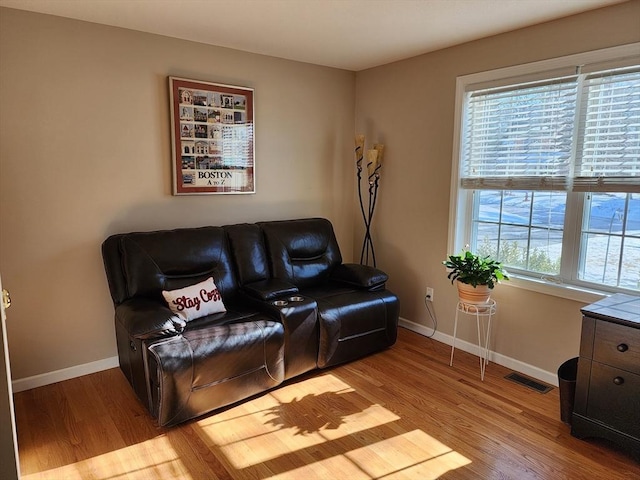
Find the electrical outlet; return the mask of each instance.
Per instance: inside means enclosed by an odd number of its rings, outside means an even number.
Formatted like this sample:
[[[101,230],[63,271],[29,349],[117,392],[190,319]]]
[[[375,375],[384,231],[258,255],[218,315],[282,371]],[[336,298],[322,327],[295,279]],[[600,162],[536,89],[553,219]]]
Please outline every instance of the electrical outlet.
[[[434,292],[433,288],[429,287],[427,287],[426,290],[426,296],[427,300],[433,302],[434,298]]]

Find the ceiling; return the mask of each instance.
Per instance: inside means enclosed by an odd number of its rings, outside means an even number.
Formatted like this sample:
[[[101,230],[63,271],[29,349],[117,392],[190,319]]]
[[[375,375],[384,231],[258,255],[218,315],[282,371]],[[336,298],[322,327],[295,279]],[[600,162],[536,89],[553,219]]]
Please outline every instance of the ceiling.
[[[485,37],[625,1],[621,0],[0,0],[0,6],[32,11],[125,28],[299,61],[357,71]]]

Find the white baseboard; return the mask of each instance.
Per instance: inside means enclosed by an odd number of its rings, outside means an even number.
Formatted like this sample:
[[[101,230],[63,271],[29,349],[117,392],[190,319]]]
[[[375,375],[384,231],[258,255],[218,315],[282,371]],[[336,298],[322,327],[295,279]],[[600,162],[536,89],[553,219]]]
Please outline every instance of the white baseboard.
[[[108,358],[67,368],[12,381],[12,387],[14,393],[39,387],[97,372],[119,366],[118,356]]]
[[[546,371],[534,366],[498,353],[490,351],[489,356],[490,361],[544,382],[557,387],[558,381],[556,373]],[[429,336],[433,334],[433,329],[426,327],[403,318],[399,318],[399,325],[412,331],[425,336]],[[456,348],[475,355],[479,355],[479,348],[477,344],[464,341],[456,338]],[[436,331],[432,338],[440,342],[451,346],[453,342],[453,337],[449,335]]]

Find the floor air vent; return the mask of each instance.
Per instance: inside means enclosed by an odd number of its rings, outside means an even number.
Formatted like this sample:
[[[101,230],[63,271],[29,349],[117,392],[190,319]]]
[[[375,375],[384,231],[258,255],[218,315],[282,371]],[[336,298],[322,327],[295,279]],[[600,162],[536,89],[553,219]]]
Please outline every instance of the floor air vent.
[[[522,385],[543,394],[547,393],[552,390],[553,387],[530,378],[517,373],[512,373],[505,376],[505,378],[509,380]]]

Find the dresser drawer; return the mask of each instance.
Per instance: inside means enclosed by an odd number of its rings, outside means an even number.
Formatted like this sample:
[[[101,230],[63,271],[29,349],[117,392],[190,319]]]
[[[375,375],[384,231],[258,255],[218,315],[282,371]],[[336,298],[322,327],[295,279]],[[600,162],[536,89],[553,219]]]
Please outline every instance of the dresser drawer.
[[[634,328],[619,324],[598,320],[596,323],[593,355],[593,359],[599,362],[623,369],[640,375],[640,329]]]
[[[640,439],[640,376],[593,361],[592,366],[588,398],[587,416]]]

